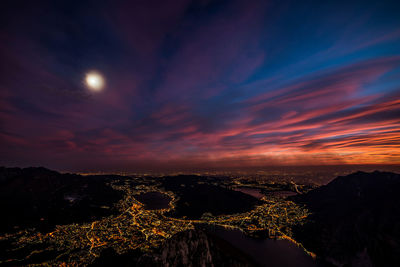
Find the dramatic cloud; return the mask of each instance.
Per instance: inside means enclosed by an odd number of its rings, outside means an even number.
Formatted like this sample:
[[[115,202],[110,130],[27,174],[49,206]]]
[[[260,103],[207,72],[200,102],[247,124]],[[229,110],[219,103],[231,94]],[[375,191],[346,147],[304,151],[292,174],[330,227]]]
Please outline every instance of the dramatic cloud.
[[[22,6],[9,2],[1,12],[0,43],[0,165],[41,165],[65,170],[153,168],[157,166],[208,166],[217,167],[238,166],[363,163],[400,164],[400,24],[395,3],[363,4],[284,1],[181,1],[100,1],[80,3],[45,1],[40,4],[28,2]],[[95,93],[86,89],[84,82],[85,74],[93,70],[101,72],[106,77],[106,89]]]

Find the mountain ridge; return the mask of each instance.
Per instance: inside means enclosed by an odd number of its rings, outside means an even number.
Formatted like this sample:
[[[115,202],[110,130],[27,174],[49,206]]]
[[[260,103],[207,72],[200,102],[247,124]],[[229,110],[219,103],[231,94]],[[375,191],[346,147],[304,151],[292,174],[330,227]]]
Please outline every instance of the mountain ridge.
[[[327,184],[302,195],[291,197],[293,201],[305,205],[313,213],[308,217],[309,222],[303,226],[295,228],[295,238],[301,242],[306,248],[314,252],[321,258],[338,266],[400,266],[400,195],[396,194],[400,186],[400,175],[395,173],[375,171],[370,173],[358,172],[345,176],[340,176]]]

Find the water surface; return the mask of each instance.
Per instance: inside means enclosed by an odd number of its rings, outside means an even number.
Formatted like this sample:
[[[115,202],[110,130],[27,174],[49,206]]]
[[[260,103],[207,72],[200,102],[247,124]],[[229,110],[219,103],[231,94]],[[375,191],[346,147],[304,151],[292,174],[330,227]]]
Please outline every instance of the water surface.
[[[247,236],[242,232],[238,230],[227,230],[221,227],[217,227],[209,231],[212,233],[228,242],[235,247],[242,251],[253,259],[254,261],[262,266],[277,267],[285,266],[290,267],[309,267],[318,266],[315,260],[305,253],[302,248],[297,247],[296,245],[286,240],[262,239],[258,239]]]
[[[260,189],[247,187],[236,187],[238,188],[233,188],[233,190],[241,192],[252,196],[256,198],[260,199],[265,196],[262,194]]]

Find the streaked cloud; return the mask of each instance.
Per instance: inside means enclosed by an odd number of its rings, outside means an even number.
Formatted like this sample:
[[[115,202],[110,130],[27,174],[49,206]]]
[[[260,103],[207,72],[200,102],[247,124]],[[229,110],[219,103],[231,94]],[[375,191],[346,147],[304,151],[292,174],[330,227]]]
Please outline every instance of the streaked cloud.
[[[58,169],[106,168],[133,168],[155,164],[178,166],[235,166],[364,163],[400,163],[400,24],[389,3],[380,5],[344,5],[321,3],[242,1],[176,1],[169,3],[158,1],[146,1],[141,4],[105,2],[97,4],[81,3],[74,6],[67,3],[49,3],[42,5],[47,15],[27,4],[11,17],[5,17],[7,23],[0,29],[0,68],[0,125],[1,165],[44,165]],[[86,90],[83,81],[85,72],[97,68],[107,77],[107,88],[96,96]],[[31,24],[25,25],[25,18],[30,18]],[[51,24],[58,16],[63,20]]]

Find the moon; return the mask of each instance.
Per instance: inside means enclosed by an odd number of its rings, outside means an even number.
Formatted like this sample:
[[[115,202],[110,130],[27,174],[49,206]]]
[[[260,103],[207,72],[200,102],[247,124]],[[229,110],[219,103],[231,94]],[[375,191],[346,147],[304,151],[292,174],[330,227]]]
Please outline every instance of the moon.
[[[87,86],[90,91],[97,92],[102,91],[102,88],[103,90],[105,84],[105,80],[103,76],[98,72],[94,71],[90,71],[92,72],[87,73],[85,77],[85,81]]]

